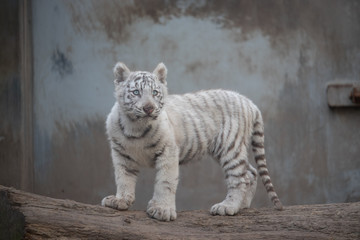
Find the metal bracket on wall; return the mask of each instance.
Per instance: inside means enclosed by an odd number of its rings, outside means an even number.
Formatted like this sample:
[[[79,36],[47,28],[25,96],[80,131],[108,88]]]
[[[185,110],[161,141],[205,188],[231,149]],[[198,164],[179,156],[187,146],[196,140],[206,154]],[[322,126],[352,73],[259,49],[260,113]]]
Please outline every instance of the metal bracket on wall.
[[[350,95],[350,100],[354,103],[356,104],[360,104],[360,87],[353,87],[353,89]]]
[[[331,82],[327,84],[327,100],[329,107],[360,107],[360,81],[349,82],[347,81],[337,81],[335,82]]]

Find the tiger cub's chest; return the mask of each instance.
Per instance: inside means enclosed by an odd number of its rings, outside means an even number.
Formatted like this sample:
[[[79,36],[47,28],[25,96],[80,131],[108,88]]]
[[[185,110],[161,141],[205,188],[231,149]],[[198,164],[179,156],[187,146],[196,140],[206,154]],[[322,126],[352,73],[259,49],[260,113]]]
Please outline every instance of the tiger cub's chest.
[[[130,140],[119,139],[118,141],[120,141],[123,146],[123,154],[129,157],[131,160],[136,161],[139,165],[144,166],[152,166],[153,164],[152,159],[155,155],[156,153],[156,149],[150,148],[148,146],[148,141],[141,139],[143,140],[138,140],[134,139]]]
[[[164,151],[166,146],[168,145],[168,140],[164,132],[164,128],[161,126],[157,126],[155,125],[151,131],[150,131],[144,136],[133,138],[122,135],[117,136],[116,141],[121,143],[124,153],[129,156],[132,160],[136,161],[139,165],[144,166],[154,166],[156,156],[160,153]]]

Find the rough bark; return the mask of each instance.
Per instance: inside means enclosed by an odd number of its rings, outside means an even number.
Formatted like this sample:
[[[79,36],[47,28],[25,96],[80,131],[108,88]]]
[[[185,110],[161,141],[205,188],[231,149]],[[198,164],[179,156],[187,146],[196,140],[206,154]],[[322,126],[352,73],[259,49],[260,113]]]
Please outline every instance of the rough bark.
[[[177,220],[173,222],[162,222],[149,218],[144,211],[118,211],[96,205],[85,204],[69,200],[55,199],[0,186],[0,239],[17,239],[23,237],[27,239],[58,238],[105,239],[360,239],[360,202],[350,203],[293,206],[285,207],[283,211],[277,211],[270,208],[252,209],[245,209],[235,216],[212,216],[206,210],[179,212]]]

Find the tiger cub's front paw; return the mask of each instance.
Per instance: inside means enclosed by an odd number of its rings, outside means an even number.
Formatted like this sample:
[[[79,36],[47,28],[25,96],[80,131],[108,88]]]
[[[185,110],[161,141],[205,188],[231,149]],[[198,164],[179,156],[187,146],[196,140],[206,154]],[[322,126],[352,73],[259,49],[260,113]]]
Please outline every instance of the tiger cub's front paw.
[[[134,199],[130,197],[119,198],[115,197],[117,196],[111,195],[104,198],[101,203],[102,206],[113,208],[119,210],[126,210],[131,206],[134,201]]]
[[[171,221],[175,220],[177,216],[175,208],[175,206],[172,207],[165,204],[161,204],[156,202],[155,200],[151,200],[148,205],[147,210],[147,214],[151,217],[157,219],[161,221]]]

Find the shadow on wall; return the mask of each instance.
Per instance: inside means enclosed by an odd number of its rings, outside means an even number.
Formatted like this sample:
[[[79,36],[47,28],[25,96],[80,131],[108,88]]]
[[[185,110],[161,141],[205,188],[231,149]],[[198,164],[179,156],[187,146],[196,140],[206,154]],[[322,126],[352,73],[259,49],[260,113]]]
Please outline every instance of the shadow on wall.
[[[110,154],[110,149],[105,132],[105,119],[100,118],[86,120],[85,123],[79,123],[65,124],[58,122],[56,124],[57,131],[53,133],[52,138],[48,139],[44,136],[40,137],[39,141],[45,140],[45,142],[36,142],[37,154],[42,154],[51,158],[51,162],[36,163],[35,168],[35,182],[39,185],[35,186],[37,192],[45,193],[53,197],[60,198],[69,198],[82,202],[100,204],[101,199],[105,196],[107,192],[114,192],[115,188],[113,169]]]

